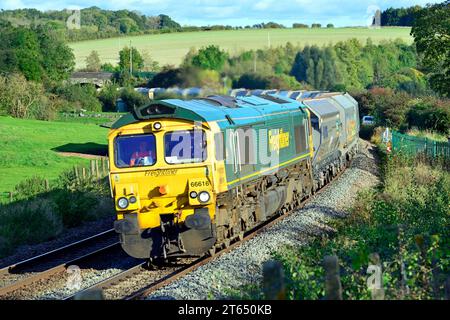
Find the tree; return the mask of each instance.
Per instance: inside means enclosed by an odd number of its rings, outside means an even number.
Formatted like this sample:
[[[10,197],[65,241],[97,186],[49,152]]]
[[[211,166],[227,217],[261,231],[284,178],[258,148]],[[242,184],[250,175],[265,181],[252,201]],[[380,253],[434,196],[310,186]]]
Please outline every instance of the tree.
[[[0,76],[0,114],[4,114],[19,118],[29,118],[36,117],[40,119],[48,119],[45,115],[45,109],[50,107],[48,103],[48,99],[46,98],[42,84],[32,81],[27,81],[23,75],[19,74],[13,74],[7,77]]]
[[[220,49],[219,46],[211,45],[204,48],[200,49],[197,55],[192,58],[192,64],[202,69],[208,69],[212,70],[221,71],[227,58],[228,58],[228,54]]]
[[[146,50],[142,52],[143,64],[143,69],[141,70],[148,72],[155,72],[159,71],[160,68],[158,62],[154,60],[153,59],[148,51],[147,52]]]
[[[445,96],[450,97],[450,0],[448,0],[442,3],[433,5],[428,5],[417,13],[411,32],[415,42],[418,52],[423,54],[423,65],[431,71],[430,78],[430,85],[435,91]]]
[[[100,58],[98,52],[94,50],[86,57],[85,61],[86,63],[86,71],[92,72],[96,72],[100,71],[102,65],[101,64]]]
[[[23,27],[16,28],[2,29],[0,33],[0,71],[9,72],[21,72],[28,80],[41,81],[39,80],[56,81],[60,81],[68,78],[75,65],[75,60],[72,51],[67,45],[57,30],[54,30],[45,26],[40,26],[30,29]]]
[[[334,24],[330,23],[329,24],[328,23],[326,27],[329,28],[334,28]]]
[[[42,62],[42,66],[45,71],[45,76],[46,80],[57,82],[67,79],[73,71],[75,66],[75,57],[71,48],[67,44],[62,34],[57,31],[45,26],[38,26],[36,31],[40,44],[40,48],[43,59]]]
[[[124,47],[119,53],[119,69],[123,72],[129,72],[130,70],[130,60],[132,60],[132,72],[139,71],[144,67],[144,61],[141,55],[137,49],[133,47],[131,51],[129,47]],[[132,56],[130,58],[130,51]]]

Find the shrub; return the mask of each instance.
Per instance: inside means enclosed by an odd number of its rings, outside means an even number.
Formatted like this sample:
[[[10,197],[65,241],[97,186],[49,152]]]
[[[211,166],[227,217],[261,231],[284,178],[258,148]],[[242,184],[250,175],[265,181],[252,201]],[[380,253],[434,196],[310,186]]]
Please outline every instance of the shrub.
[[[3,243],[0,247],[0,255],[4,255],[13,251],[13,249],[19,245],[36,243],[48,240],[56,236],[62,231],[63,227],[62,221],[60,216],[57,212],[53,202],[44,198],[27,201],[22,201],[9,205],[0,205],[0,237]]]
[[[14,196],[16,200],[30,198],[44,192],[48,191],[46,188],[46,181],[44,178],[36,176],[25,180],[16,185],[14,189]]]
[[[67,84],[62,86],[61,86],[54,89],[56,94],[69,102],[72,110],[78,110],[83,109],[89,111],[101,112],[102,108],[101,104],[97,97],[97,93],[94,85],[73,85]]]
[[[25,77],[19,74],[13,74],[8,76],[0,76],[0,114],[12,116],[18,118],[35,118],[43,120],[48,120],[54,118],[55,109],[45,94],[43,86],[38,83],[26,80]]]
[[[136,108],[144,105],[148,103],[149,102],[149,98],[141,93],[137,92],[132,88],[126,88],[121,91],[120,96],[124,103],[126,104],[128,111],[130,111],[134,108]]]
[[[102,104],[102,110],[105,111],[117,111],[117,109],[116,102],[120,95],[120,92],[116,89],[118,89],[118,85],[113,84],[103,87],[98,96],[98,98]]]

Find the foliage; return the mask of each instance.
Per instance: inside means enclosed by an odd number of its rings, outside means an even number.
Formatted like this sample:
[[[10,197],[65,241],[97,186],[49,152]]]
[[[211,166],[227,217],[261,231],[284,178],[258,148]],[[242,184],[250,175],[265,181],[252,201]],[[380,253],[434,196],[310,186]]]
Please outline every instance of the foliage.
[[[395,129],[400,129],[405,130],[409,128],[418,128],[422,130],[430,130],[444,134],[450,133],[450,103],[448,99],[440,99],[431,96],[413,97],[402,91],[395,91],[389,88],[383,88],[375,87],[368,90],[359,91],[355,90],[350,91],[350,94],[358,101],[360,116],[369,115],[375,116],[376,125],[389,126]]]
[[[87,221],[104,217],[112,212],[113,208],[109,197],[108,180],[98,180],[91,177],[77,179],[72,170],[63,172],[50,191],[43,187],[44,178],[35,177],[24,181],[14,188],[17,192],[16,201],[11,204],[0,204],[0,238],[4,243],[0,245],[0,256],[11,253],[19,245],[36,243],[48,240],[61,234],[65,229],[77,226]],[[30,186],[32,190],[25,188]]]
[[[443,95],[450,97],[450,1],[448,0],[440,4],[428,5],[419,11],[413,25],[411,32],[414,38],[417,49],[423,56],[422,61],[425,67],[431,71],[430,78],[430,84],[433,89]]]
[[[128,111],[130,111],[134,108],[136,108],[144,105],[149,102],[149,98],[141,93],[137,92],[132,88],[126,88],[121,91],[120,96],[120,97],[126,105],[128,109]]]
[[[286,247],[274,253],[274,258],[282,262],[286,277],[287,299],[323,299],[325,293],[323,259],[325,255],[337,255],[340,263],[340,275],[343,291],[343,298],[348,300],[371,299],[371,293],[368,287],[368,266],[373,263],[373,253],[377,253],[380,258],[382,270],[382,285],[386,299],[442,299],[445,295],[444,284],[450,271],[450,218],[448,210],[450,203],[450,174],[439,167],[431,167],[415,160],[398,155],[383,159],[382,187],[360,191],[349,217],[331,223],[337,232],[320,236],[301,248]]]
[[[100,71],[102,65],[101,62],[99,55],[97,51],[93,50],[86,58],[86,66],[85,70],[89,72],[96,72]]]
[[[228,56],[228,54],[222,50],[217,46],[211,45],[204,48],[200,49],[196,55],[192,57],[192,65],[198,67],[202,69],[208,69],[212,70],[221,71]]]
[[[103,10],[97,7],[80,9],[81,19],[81,24],[80,29],[69,29],[65,28],[65,24],[71,14],[71,10],[51,11],[43,12],[33,9],[2,10],[0,13],[0,23],[6,26],[19,25],[32,26],[30,25],[49,26],[58,30],[71,41],[104,38],[116,36],[123,34],[158,33],[172,31],[181,31],[183,28],[176,22],[166,15],[152,16],[146,16],[136,12],[127,10],[119,10],[115,11]]]
[[[70,102],[69,109],[64,111],[78,110],[97,111],[103,110],[101,104],[97,98],[97,94],[95,86],[91,85],[65,84],[54,89],[55,94],[64,99]]]
[[[102,88],[102,89],[98,95],[98,98],[102,104],[102,110],[105,111],[115,111],[117,110],[116,103],[117,99],[120,97],[120,93],[118,89],[119,88],[118,86],[114,84],[110,84]]]
[[[300,23],[293,23],[292,28],[308,28],[310,27],[306,24]]]
[[[43,120],[53,119],[55,116],[55,107],[46,95],[43,87],[41,84],[31,81],[27,81],[24,76],[17,74],[12,74],[8,76],[0,76],[0,115],[10,115],[17,118],[35,118]]]
[[[393,8],[391,7],[381,12],[381,26],[412,26],[414,21],[416,17],[417,12],[421,10],[420,6],[416,5],[411,7],[405,8]]]
[[[0,28],[0,72],[15,73],[21,72],[28,80],[38,81],[43,80],[47,82],[61,81],[67,78],[74,67],[74,56],[70,48],[65,44],[64,39],[60,36],[58,32],[50,28],[42,26],[30,29],[23,27],[16,27]]]
[[[149,81],[149,86],[152,87],[162,87],[167,88],[172,87],[179,84],[183,81],[182,78],[182,70],[178,68],[174,68],[170,66],[165,66],[164,68]]]
[[[434,98],[428,98],[426,99],[420,100],[416,103],[414,107],[410,109],[407,116],[408,118],[409,127],[413,128],[414,127],[424,130],[428,129],[442,134],[446,134],[450,133],[450,101],[446,100],[438,100]]]
[[[130,62],[132,61],[131,65],[132,67],[133,72],[142,70],[144,66],[144,60],[139,52],[136,48],[132,47],[131,51],[129,47],[124,47],[119,53],[119,67],[120,71],[125,72],[129,72],[130,70]]]

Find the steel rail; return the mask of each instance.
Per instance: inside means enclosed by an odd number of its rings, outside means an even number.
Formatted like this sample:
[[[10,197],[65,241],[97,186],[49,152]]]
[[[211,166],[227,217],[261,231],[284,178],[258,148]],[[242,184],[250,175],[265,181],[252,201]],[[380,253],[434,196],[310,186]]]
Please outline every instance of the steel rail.
[[[352,160],[345,169],[339,172],[331,180],[331,181],[322,187],[309,197],[305,199],[296,207],[288,211],[276,214],[268,220],[246,232],[242,240],[235,240],[226,247],[218,251],[213,256],[203,256],[189,264],[178,269],[164,276],[150,284],[140,289],[129,295],[124,297],[125,300],[135,300],[144,298],[153,292],[159,289],[192,272],[201,266],[206,264],[220,256],[231,251],[245,242],[253,238],[297,211],[303,208],[308,203],[324,191],[345,172],[352,162]],[[146,262],[112,276],[111,277],[67,297],[63,300],[69,300],[76,299],[77,295],[82,295],[94,290],[105,290],[146,270]]]
[[[113,235],[114,229],[110,229],[76,242],[67,245],[51,251],[3,268],[0,271],[0,275],[6,276],[14,274],[25,273],[26,268],[35,268],[40,264],[46,263],[62,255],[72,252],[76,249],[87,247],[93,243],[97,243],[101,239],[107,238],[109,236]],[[31,275],[0,288],[0,296],[6,295],[14,291],[41,280],[47,279],[53,275],[63,271],[69,266],[84,261],[104,252],[120,247],[120,243],[117,241],[115,242],[84,254],[78,257],[67,260],[43,271],[36,272],[28,271]]]

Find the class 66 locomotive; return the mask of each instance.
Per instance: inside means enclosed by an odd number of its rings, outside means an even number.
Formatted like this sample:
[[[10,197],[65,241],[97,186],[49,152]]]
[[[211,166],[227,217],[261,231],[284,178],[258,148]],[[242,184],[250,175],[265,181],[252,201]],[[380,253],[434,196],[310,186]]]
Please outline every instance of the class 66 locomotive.
[[[212,96],[187,100],[171,99],[154,101],[125,115],[113,124],[109,133],[109,162],[111,191],[118,217],[113,226],[119,234],[122,247],[130,256],[152,260],[213,254],[218,249],[226,247],[232,242],[243,238],[245,232],[256,227],[273,216],[293,210],[345,168],[356,152],[359,127],[358,104],[349,94],[340,93],[296,91],[290,92],[257,92],[241,91],[229,96]]]

